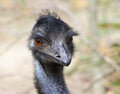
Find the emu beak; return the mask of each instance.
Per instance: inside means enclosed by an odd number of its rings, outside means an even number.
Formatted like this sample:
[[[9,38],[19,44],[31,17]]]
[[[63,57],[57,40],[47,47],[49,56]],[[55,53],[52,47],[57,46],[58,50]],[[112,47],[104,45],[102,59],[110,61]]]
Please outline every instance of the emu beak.
[[[60,64],[64,66],[68,66],[69,65],[71,61],[71,57],[72,57],[69,51],[67,51],[67,49],[63,46],[59,46],[58,51],[56,51],[56,55],[55,53],[54,58],[58,61],[56,63]]]
[[[57,61],[56,63],[60,64],[64,66],[68,66],[70,64],[71,60],[71,56],[68,55],[64,53],[62,53],[61,57],[60,55],[56,55],[56,57],[55,57]]]
[[[51,56],[50,54],[47,54],[43,52],[39,52],[38,58],[40,56],[41,59],[44,59],[44,57],[47,58],[47,59],[50,62],[56,63],[64,66],[68,66],[70,64],[72,56],[70,53],[67,49],[65,49],[65,47],[59,46],[59,48],[58,48],[59,50],[56,51],[56,54],[52,54]],[[41,56],[43,56],[41,57]],[[43,58],[42,58],[43,57]]]
[[[39,59],[39,57],[44,60],[44,57],[46,57],[49,62],[51,62],[59,64],[64,66],[68,66],[70,64],[71,60],[71,55],[69,55],[63,52],[62,54],[62,51],[60,55],[55,54],[57,55],[50,55],[42,52],[38,52],[40,53],[36,56],[38,56]],[[41,56],[42,56],[42,57],[41,58]]]
[[[71,60],[72,59],[68,56],[67,58],[61,58],[60,62],[59,63],[64,66],[68,66],[70,64]]]

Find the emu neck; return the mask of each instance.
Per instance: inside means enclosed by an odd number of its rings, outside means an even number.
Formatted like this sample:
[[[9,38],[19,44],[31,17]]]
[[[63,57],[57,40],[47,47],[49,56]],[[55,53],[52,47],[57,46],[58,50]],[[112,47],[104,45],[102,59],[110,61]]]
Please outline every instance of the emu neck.
[[[36,75],[35,73],[36,79],[35,77],[36,83],[35,82],[36,86],[36,87],[39,93],[37,94],[69,94],[68,91],[68,89],[66,87],[63,75],[63,66],[53,63],[49,62],[45,63],[46,62],[41,62],[37,60],[35,60],[35,66],[36,72],[35,70]]]

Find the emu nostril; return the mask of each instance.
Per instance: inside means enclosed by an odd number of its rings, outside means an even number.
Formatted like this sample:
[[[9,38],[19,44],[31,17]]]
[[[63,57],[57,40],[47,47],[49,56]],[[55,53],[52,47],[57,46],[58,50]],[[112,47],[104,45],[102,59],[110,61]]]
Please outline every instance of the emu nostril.
[[[54,55],[59,58],[62,57],[58,54]]]

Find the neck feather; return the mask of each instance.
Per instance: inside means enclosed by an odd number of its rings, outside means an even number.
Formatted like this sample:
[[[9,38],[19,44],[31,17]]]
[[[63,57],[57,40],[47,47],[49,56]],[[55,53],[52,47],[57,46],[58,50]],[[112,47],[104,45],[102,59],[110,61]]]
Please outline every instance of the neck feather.
[[[66,87],[63,75],[63,66],[53,63],[49,62],[45,63],[46,62],[40,62],[40,61],[36,59],[35,62],[35,84],[38,91],[38,94],[69,94],[67,87]]]

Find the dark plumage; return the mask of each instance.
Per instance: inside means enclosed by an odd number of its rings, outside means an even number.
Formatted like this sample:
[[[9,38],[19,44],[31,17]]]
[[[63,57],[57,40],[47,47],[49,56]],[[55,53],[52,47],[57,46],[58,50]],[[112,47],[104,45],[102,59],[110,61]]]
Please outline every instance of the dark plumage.
[[[72,41],[72,37],[76,35],[78,35],[74,32],[73,32],[72,28],[68,26],[68,24],[64,22],[59,18],[55,15],[51,13],[46,13],[48,14],[43,14],[38,18],[37,22],[33,28],[32,32],[29,39],[29,47],[32,52],[33,55],[35,60],[34,65],[35,63],[35,84],[37,91],[38,89],[38,94],[69,94],[68,90],[65,84],[63,73],[63,68],[64,66],[68,66],[70,64],[74,49],[74,47]]]

